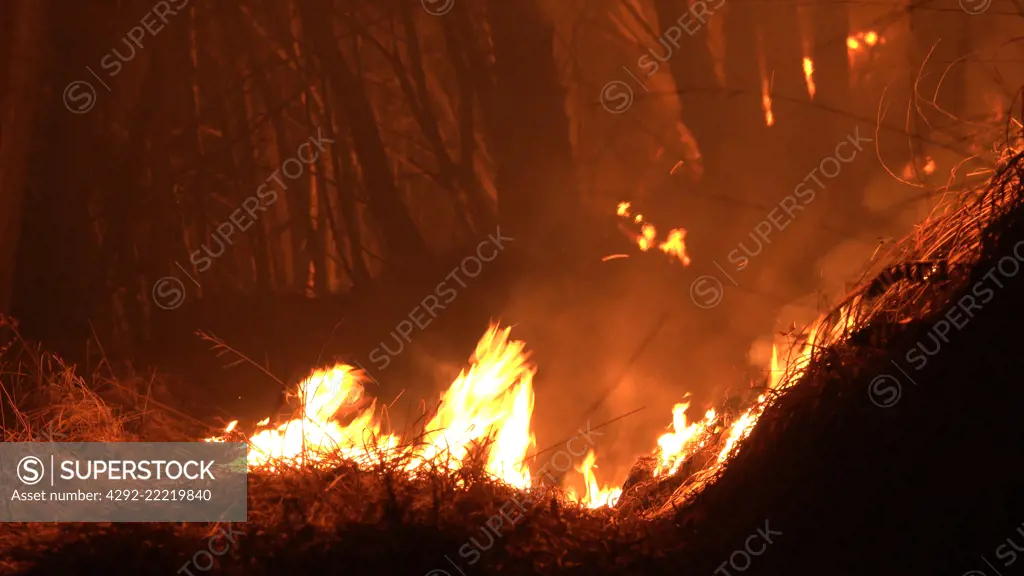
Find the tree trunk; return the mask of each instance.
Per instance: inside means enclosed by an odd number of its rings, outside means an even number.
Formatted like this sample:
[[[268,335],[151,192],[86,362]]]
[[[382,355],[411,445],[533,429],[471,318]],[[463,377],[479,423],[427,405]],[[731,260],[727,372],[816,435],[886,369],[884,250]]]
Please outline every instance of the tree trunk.
[[[704,170],[710,168],[707,160],[719,157],[720,151],[727,145],[728,135],[721,127],[726,110],[719,105],[721,101],[720,84],[716,76],[708,39],[707,17],[696,18],[688,9],[689,2],[685,0],[653,0],[658,21],[660,45],[655,46],[645,57],[650,64],[646,67],[656,70],[666,58],[678,94],[680,106],[680,119],[694,137],[697,147],[704,159]],[[680,31],[684,32],[673,43],[672,38]],[[721,17],[721,14],[710,14],[710,18]]]
[[[555,64],[553,48],[553,25],[545,19],[536,0],[488,0],[488,19],[493,35],[495,59],[495,109],[501,110],[501,118],[487,138],[497,164],[498,211],[504,234],[515,238],[523,255],[535,262],[544,258],[557,265],[582,253],[577,247],[583,222],[581,205],[573,171],[574,162],[564,93]]]
[[[2,132],[0,136],[0,313],[10,312],[18,242],[21,232],[22,207],[29,171],[29,159],[33,146],[37,110],[43,99],[42,90],[49,53],[43,47],[48,35],[48,4],[41,0],[12,0],[4,11],[14,11],[14,22],[7,28],[13,31],[10,47],[10,59],[7,77],[8,92],[4,101]]]
[[[402,269],[417,269],[429,255],[425,241],[403,201],[393,178],[391,166],[377,123],[376,114],[360,80],[353,72],[334,39],[331,23],[335,20],[328,0],[299,0],[298,4],[305,31],[309,36],[320,63],[320,69],[326,73],[339,100],[337,112],[346,115],[346,123],[351,132],[353,146],[368,188],[368,205],[381,227],[387,249],[389,264]]]

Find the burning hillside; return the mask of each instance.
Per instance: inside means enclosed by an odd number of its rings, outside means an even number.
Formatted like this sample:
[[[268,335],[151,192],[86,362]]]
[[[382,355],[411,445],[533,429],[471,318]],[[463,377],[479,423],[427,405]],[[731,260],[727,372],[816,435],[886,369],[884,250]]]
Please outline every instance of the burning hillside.
[[[897,259],[875,266],[881,271],[787,348],[777,348],[764,388],[748,406],[715,408],[692,420],[685,401],[672,407],[667,433],[650,441],[652,451],[626,479],[600,477],[600,446],[581,449],[582,462],[565,482],[566,492],[545,487],[531,428],[535,372],[524,343],[512,339],[510,327],[491,326],[480,340],[468,366],[449,387],[419,433],[402,436],[389,429],[387,411],[367,395],[359,372],[343,364],[316,371],[297,386],[303,411],[287,422],[266,423],[242,436],[250,443],[250,522],[232,529],[233,544],[218,562],[224,574],[273,573],[284,568],[306,572],[324,563],[343,563],[388,571],[445,574],[451,561],[483,566],[490,573],[663,573],[681,566],[699,572],[758,563],[753,573],[810,573],[817,565],[834,574],[932,573],[939,567],[974,565],[971,553],[997,547],[1024,506],[1018,488],[1022,473],[1006,454],[1022,440],[1015,415],[1024,391],[1010,380],[1023,371],[1019,332],[1000,330],[1006,319],[1024,313],[1018,275],[1024,239],[1021,190],[1014,172],[1003,169],[982,195],[975,190],[954,201],[893,252]],[[110,558],[142,568],[152,558],[123,553],[138,541],[161,542],[158,554],[180,557],[205,534],[196,526],[179,529],[87,526],[72,540],[60,529],[39,527],[0,534],[10,566],[39,566],[39,574],[68,569],[90,549],[98,568],[113,570]],[[77,440],[111,436],[110,430],[84,427],[75,414],[107,404],[66,371],[52,380],[50,404],[66,403],[55,432]],[[949,308],[973,304],[977,309],[959,336],[941,327],[951,323]],[[122,439],[133,439],[131,421],[145,421],[126,410],[105,408]],[[938,341],[944,348],[921,367],[904,364],[909,352]],[[973,454],[970,474],[951,473],[950,454],[964,455]],[[211,442],[234,438],[243,433],[233,424]],[[951,552],[933,548],[939,538],[957,542]],[[764,541],[753,548],[736,548],[753,534]],[[894,374],[906,380],[893,397]],[[25,423],[42,415],[25,412]]]
[[[483,458],[485,472],[493,479],[526,490],[539,475],[526,463],[535,460],[535,437],[530,425],[535,400],[532,382],[536,369],[530,362],[525,343],[510,339],[511,328],[492,325],[480,340],[466,370],[462,372],[445,393],[420,435],[408,439],[384,430],[384,412],[378,413],[376,399],[366,405],[365,376],[355,367],[343,364],[317,370],[298,384],[296,394],[302,407],[294,419],[272,425],[269,418],[260,422],[261,428],[246,439],[250,446],[249,465],[252,470],[273,472],[283,466],[334,466],[340,459],[364,466],[403,462],[403,470],[412,476],[440,465],[452,471],[474,457]],[[672,410],[669,431],[651,443],[656,464],[650,475],[651,479],[674,475],[695,452],[715,445],[718,454],[704,471],[712,474],[755,425],[770,396],[800,377],[814,348],[827,336],[815,325],[785,361],[780,361],[778,350],[773,351],[772,365],[764,393],[740,413],[729,416],[708,409],[703,419],[688,421],[689,402],[677,403]],[[568,486],[571,497],[589,508],[616,505],[624,478],[600,485],[594,472],[597,455],[591,449],[578,470],[577,486]],[[223,435],[206,440],[219,443],[238,436],[237,421],[232,421]]]

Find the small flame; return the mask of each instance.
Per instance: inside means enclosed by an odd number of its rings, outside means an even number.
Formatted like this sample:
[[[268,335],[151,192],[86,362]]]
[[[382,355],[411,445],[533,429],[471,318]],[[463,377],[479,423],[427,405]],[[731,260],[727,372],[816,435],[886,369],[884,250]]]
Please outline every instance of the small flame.
[[[568,495],[573,499],[578,501],[585,506],[592,509],[615,506],[622,492],[621,488],[608,486],[600,487],[593,471],[596,467],[596,456],[593,450],[589,450],[580,466],[576,470],[582,474],[585,484],[585,494],[582,498],[578,497],[575,490],[571,488],[567,490]]]
[[[674,474],[692,453],[704,445],[705,438],[700,434],[708,428],[716,420],[716,412],[710,408],[705,414],[704,421],[687,424],[685,413],[689,407],[689,402],[675,404],[672,412],[673,416],[672,431],[661,436],[657,441],[658,447],[655,452],[659,460],[653,473],[654,477]]]
[[[680,228],[670,230],[667,236],[663,241],[659,242],[657,228],[651,223],[645,220],[644,216],[638,213],[634,216],[630,212],[630,202],[620,202],[616,211],[617,215],[624,218],[632,217],[633,224],[640,225],[640,232],[636,235],[635,240],[640,250],[646,252],[656,245],[664,253],[681,262],[684,267],[690,265],[691,260],[687,252],[685,240],[687,230]]]
[[[803,57],[803,70],[805,75],[805,79],[809,96],[813,99],[816,92],[816,88],[813,77],[814,69],[812,58],[807,57]]]
[[[748,435],[756,423],[764,406],[765,395],[758,398],[757,404],[746,412],[731,425],[730,434],[718,456],[718,462],[721,463],[725,461],[731,453],[734,446]]]
[[[669,232],[668,238],[663,243],[659,244],[659,249],[668,255],[676,257],[684,266],[688,266],[692,262],[687,253],[685,241],[686,231],[683,229],[674,229]]]
[[[655,242],[657,234],[655,227],[648,223],[643,225],[640,236],[637,241],[639,248],[643,251],[647,251]]]
[[[936,165],[934,159],[930,157],[928,157],[924,166],[923,165],[923,170],[926,175],[930,175],[934,173],[936,169]]]

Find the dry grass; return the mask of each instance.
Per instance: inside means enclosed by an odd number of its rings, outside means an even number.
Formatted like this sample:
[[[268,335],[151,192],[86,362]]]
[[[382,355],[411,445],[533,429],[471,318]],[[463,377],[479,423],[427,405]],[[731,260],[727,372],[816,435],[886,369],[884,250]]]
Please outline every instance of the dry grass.
[[[486,552],[482,565],[497,573],[514,565],[543,573],[583,570],[594,573],[618,571],[635,562],[662,556],[682,543],[671,520],[709,486],[730,473],[730,460],[720,467],[713,464],[725,438],[725,425],[708,432],[710,441],[671,478],[649,479],[650,460],[639,462],[617,510],[585,511],[554,489],[538,488],[525,495],[487,476],[478,457],[458,469],[439,459],[414,476],[404,472],[405,460],[382,456],[371,466],[336,460],[319,467],[284,467],[272,473],[256,470],[249,476],[249,520],[242,528],[245,536],[238,549],[218,560],[221,573],[262,573],[292,566],[298,574],[320,562],[351,562],[363,568],[417,572],[446,567],[438,563],[445,555],[455,558],[470,538],[485,539],[483,528],[501,517],[500,544]],[[826,316],[806,373],[787,376],[767,407],[757,429],[783,425],[796,409],[813,410],[830,367],[863,364],[866,353],[885,357],[893,332],[949,307],[950,296],[961,290],[994,231],[994,223],[1021,209],[1021,175],[1024,153],[1008,153],[986,186],[950,196],[912,235],[877,258],[865,273],[865,281]],[[114,367],[103,365],[85,378],[76,374],[76,368],[22,340],[12,319],[0,318],[0,416],[5,441],[154,441],[193,440],[217,433],[154,398],[157,380],[128,373],[117,376]],[[124,552],[146,567],[157,561],[169,573],[186,561],[219,526],[209,525],[8,524],[0,533],[0,572],[21,572],[51,556],[75,556],[78,544],[110,539],[118,550],[139,541],[156,542],[159,552]],[[872,295],[873,280],[893,262],[944,262],[950,274],[930,281],[892,281]],[[509,519],[510,502],[530,502]],[[765,432],[749,439],[764,444]]]
[[[932,213],[911,235],[882,252],[866,265],[861,282],[819,322],[805,370],[793,370],[792,357],[777,389],[768,392],[768,401],[763,407],[764,413],[772,412],[784,396],[800,388],[797,384],[803,381],[823,381],[829,366],[863,360],[865,347],[881,355],[888,354],[890,340],[900,328],[948,309],[953,296],[962,291],[989,240],[996,222],[1020,210],[1023,203],[1024,150],[1008,148],[1001,156],[999,167],[983,185],[954,193],[949,191]],[[715,457],[724,446],[728,429],[726,421],[706,431],[703,440],[705,447],[691,456],[673,477],[651,479],[642,469],[652,467],[650,462],[639,462],[630,475],[639,474],[642,479],[626,489],[618,507],[621,514],[655,518],[671,516],[687,506],[690,501],[727,472],[728,461],[720,467]],[[890,273],[890,268],[899,263],[928,263],[947,272],[920,279],[902,279]],[[798,342],[807,342],[808,332],[793,337]]]

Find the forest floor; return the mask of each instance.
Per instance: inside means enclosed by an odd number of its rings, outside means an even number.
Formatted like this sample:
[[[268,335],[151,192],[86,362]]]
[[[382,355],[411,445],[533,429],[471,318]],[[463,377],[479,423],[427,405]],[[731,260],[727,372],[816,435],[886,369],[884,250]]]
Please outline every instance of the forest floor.
[[[553,489],[520,492],[489,479],[473,464],[452,472],[442,467],[413,479],[390,464],[359,468],[343,463],[324,469],[249,474],[247,523],[232,524],[5,524],[0,531],[0,572],[24,574],[282,574],[400,574],[436,576],[474,574],[931,574],[1007,576],[1024,572],[1015,550],[1024,549],[1024,468],[1020,461],[1024,435],[1020,414],[1024,404],[1024,338],[1019,319],[1024,317],[1024,206],[1018,180],[997,177],[977,201],[939,221],[923,225],[911,243],[900,248],[898,263],[942,260],[948,272],[930,280],[888,279],[880,295],[865,303],[864,292],[840,305],[822,326],[845,325],[818,348],[802,377],[773,398],[737,451],[716,474],[685,490],[690,478],[676,478],[657,508],[584,510]],[[173,440],[208,436],[186,417],[145,407],[146,381],[106,379],[88,383],[37,350],[27,352],[42,378],[32,409],[5,410],[6,441],[34,439],[54,421],[64,440]],[[143,407],[134,413],[114,406]]]

